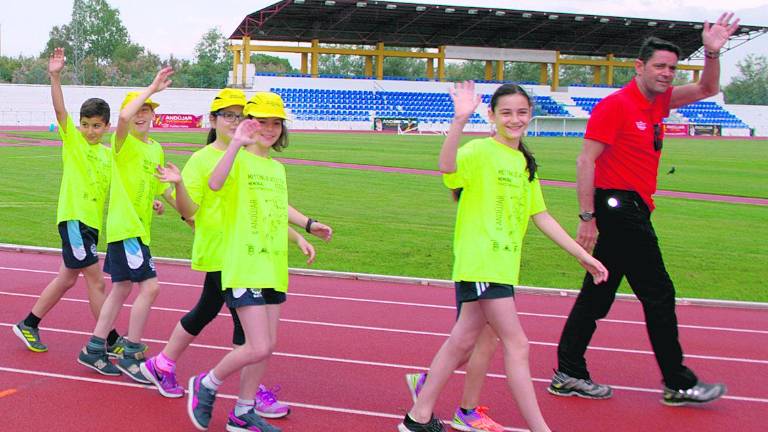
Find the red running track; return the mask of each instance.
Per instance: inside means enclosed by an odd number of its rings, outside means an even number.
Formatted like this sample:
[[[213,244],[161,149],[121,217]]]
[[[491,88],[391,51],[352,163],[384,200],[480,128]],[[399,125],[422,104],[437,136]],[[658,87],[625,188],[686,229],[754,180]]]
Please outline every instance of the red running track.
[[[265,378],[265,385],[281,384],[280,398],[294,406],[290,417],[273,422],[286,431],[332,431],[351,430],[392,431],[411,404],[402,375],[426,368],[449,330],[455,315],[452,290],[439,287],[292,275],[288,302],[283,309],[278,345]],[[618,300],[608,318],[601,323],[587,356],[595,379],[614,386],[615,396],[606,402],[550,396],[545,390],[556,358],[556,342],[574,298],[546,295],[519,294],[517,299],[522,321],[531,342],[531,366],[541,408],[553,429],[560,431],[722,431],[762,430],[768,402],[768,390],[761,384],[768,365],[768,309],[744,309],[686,305],[678,307],[681,337],[688,363],[703,379],[724,381],[730,390],[724,399],[702,407],[669,408],[660,404],[660,377],[643,327],[641,307],[636,301]],[[165,399],[149,387],[136,384],[125,378],[105,378],[76,363],[75,358],[95,325],[87,304],[84,284],[81,280],[41,323],[41,335],[50,352],[40,354],[27,351],[11,331],[11,326],[27,314],[42,288],[52,279],[59,265],[58,256],[0,251],[0,344],[0,412],[25,414],[3,416],[2,431],[195,430],[187,418],[184,400]],[[177,264],[158,264],[161,291],[146,329],[145,340],[153,353],[160,351],[180,316],[197,301],[202,275]],[[204,331],[179,361],[178,376],[184,382],[193,374],[213,366],[229,347],[232,326],[229,317],[221,316]],[[526,430],[505,383],[501,355],[497,353],[483,391],[483,403],[490,407],[492,416],[511,430]],[[229,379],[220,392],[210,430],[222,431],[236,391],[237,379]],[[461,395],[462,374],[456,374],[438,402],[437,415],[449,419]],[[124,308],[116,328],[125,331],[128,315]],[[35,412],[34,423],[27,414]]]

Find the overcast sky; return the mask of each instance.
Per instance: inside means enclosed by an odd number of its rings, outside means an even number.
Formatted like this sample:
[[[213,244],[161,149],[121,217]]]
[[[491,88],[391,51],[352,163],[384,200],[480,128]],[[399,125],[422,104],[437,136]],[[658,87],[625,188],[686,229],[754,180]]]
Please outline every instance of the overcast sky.
[[[179,58],[192,58],[195,44],[208,29],[216,26],[228,37],[245,15],[276,2],[269,0],[244,1],[224,0],[187,0],[183,1],[143,0],[107,0],[112,7],[117,8],[132,40],[164,58],[171,54]],[[70,23],[73,0],[40,0],[31,5],[25,1],[3,1],[0,17],[0,54],[8,56],[37,55],[44,49],[51,27]],[[550,0],[543,6],[541,0],[516,0],[513,9],[529,9],[543,11],[696,21],[715,20],[723,10],[702,6],[702,0],[651,0],[647,1],[627,0]],[[768,33],[723,55],[723,84],[727,83],[737,73],[736,62],[751,53],[768,56]],[[725,2],[742,20],[742,25],[768,26],[768,0],[730,0]],[[429,2],[414,0],[410,3],[430,3],[450,5],[510,8],[510,1],[474,0]],[[296,68],[299,61],[297,57],[289,57]]]

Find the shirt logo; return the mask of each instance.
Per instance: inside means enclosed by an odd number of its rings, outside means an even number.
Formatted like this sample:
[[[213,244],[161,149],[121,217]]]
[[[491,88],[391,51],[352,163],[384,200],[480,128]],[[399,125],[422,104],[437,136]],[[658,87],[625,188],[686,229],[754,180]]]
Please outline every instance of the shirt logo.
[[[646,123],[642,121],[637,121],[636,123],[636,127],[641,131],[645,131],[647,127]]]

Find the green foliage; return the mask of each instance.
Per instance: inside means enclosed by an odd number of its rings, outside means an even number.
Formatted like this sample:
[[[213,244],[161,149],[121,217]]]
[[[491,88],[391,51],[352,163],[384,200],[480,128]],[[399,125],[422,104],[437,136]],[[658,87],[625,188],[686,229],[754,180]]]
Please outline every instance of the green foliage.
[[[485,73],[485,61],[461,61],[463,62],[451,63],[447,63],[445,67],[445,76],[447,81],[454,82],[472,80],[479,80],[484,79]]]
[[[730,104],[768,105],[768,59],[766,56],[750,54],[743,60],[737,63],[740,73],[723,89],[726,102]]]
[[[21,67],[24,58],[20,56],[16,58],[0,56],[0,82],[7,83],[12,82],[15,71]]]
[[[298,71],[292,67],[288,59],[270,55],[262,54],[251,54],[250,63],[255,65],[255,70],[258,72],[294,73]]]

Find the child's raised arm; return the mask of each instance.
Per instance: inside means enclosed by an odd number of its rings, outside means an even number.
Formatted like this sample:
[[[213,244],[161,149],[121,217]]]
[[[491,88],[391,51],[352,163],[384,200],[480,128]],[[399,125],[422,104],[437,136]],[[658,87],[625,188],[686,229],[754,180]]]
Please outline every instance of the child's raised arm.
[[[454,104],[454,116],[441,150],[439,160],[439,168],[442,173],[451,173],[456,172],[457,168],[456,163],[456,156],[459,142],[464,128],[466,124],[479,105],[481,100],[479,95],[475,94],[475,85],[473,81],[455,83],[455,84],[449,91],[450,96]]]
[[[59,127],[66,132],[68,114],[66,110],[61,84],[61,72],[65,63],[64,48],[54,48],[49,60],[48,67],[48,71],[51,83],[51,96],[56,117]]]
[[[251,119],[243,121],[239,124],[231,141],[225,153],[216,166],[209,179],[209,186],[211,190],[217,191],[222,188],[229,174],[235,159],[241,147],[255,142],[254,134],[262,127],[259,122]]]
[[[193,218],[198,208],[189,195],[184,184],[181,173],[178,167],[171,162],[167,162],[165,167],[157,165],[155,177],[161,182],[173,184],[176,192],[176,196],[174,201],[169,188],[164,192],[163,196],[179,213],[185,220]]]
[[[150,86],[145,89],[134,99],[129,102],[120,112],[114,140],[115,152],[119,152],[130,130],[130,122],[133,116],[137,114],[146,101],[150,96],[167,88],[172,82],[169,78],[174,72],[171,67],[165,67],[159,71]]]
[[[602,283],[608,279],[608,271],[601,262],[594,258],[577,243],[570,236],[546,210],[533,215],[533,220],[537,227],[554,242],[564,250],[576,258],[581,266],[587,270],[593,277],[595,284]]]

